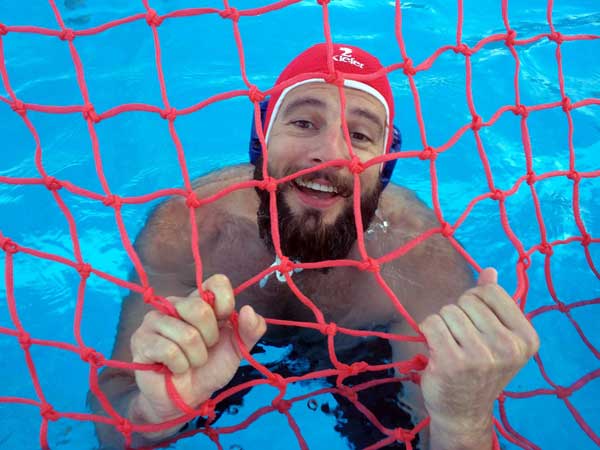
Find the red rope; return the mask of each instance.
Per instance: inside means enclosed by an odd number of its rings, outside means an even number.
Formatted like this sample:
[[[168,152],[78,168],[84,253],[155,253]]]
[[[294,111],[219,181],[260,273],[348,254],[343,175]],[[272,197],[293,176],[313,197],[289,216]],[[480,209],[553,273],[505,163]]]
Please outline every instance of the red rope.
[[[581,215],[580,186],[582,180],[600,178],[600,170],[585,172],[577,169],[573,135],[573,110],[600,104],[600,98],[585,98],[574,102],[566,95],[561,46],[566,42],[600,39],[597,35],[565,35],[556,30],[552,20],[553,0],[547,3],[548,32],[520,39],[510,25],[507,0],[502,0],[502,16],[506,32],[485,37],[471,47],[462,42],[464,14],[462,0],[458,0],[458,15],[455,44],[441,47],[418,65],[409,57],[404,40],[400,0],[395,1],[395,32],[401,60],[383,69],[387,74],[398,70],[407,77],[417,116],[422,148],[377,157],[360,163],[348,144],[349,160],[330,162],[277,180],[268,174],[268,155],[261,126],[257,130],[263,150],[264,181],[237,183],[210,197],[200,198],[194,193],[182,145],[175,123],[178,117],[191,114],[215,102],[238,97],[248,97],[254,104],[255,122],[260,123],[259,103],[277,87],[262,91],[249,81],[239,21],[286,8],[300,0],[280,1],[260,8],[237,10],[224,0],[224,9],[208,8],[183,9],[160,15],[151,7],[149,0],[142,1],[145,11],[84,30],[66,28],[55,0],[49,0],[59,29],[0,24],[0,75],[7,96],[0,99],[20,117],[35,141],[35,165],[39,175],[32,178],[0,176],[0,183],[11,185],[40,185],[47,189],[67,221],[73,250],[72,259],[26,247],[0,234],[0,248],[4,253],[6,297],[13,328],[0,327],[0,332],[21,346],[37,399],[0,396],[0,402],[30,405],[40,409],[40,446],[48,448],[48,423],[64,419],[110,423],[123,434],[129,446],[132,432],[164,430],[198,415],[208,417],[208,427],[181,435],[205,434],[220,448],[219,436],[245,429],[263,415],[276,411],[285,416],[301,448],[309,448],[290,410],[293,404],[321,394],[334,393],[344,396],[386,437],[367,448],[376,449],[400,440],[411,450],[411,440],[430,422],[427,418],[411,430],[385,428],[370,410],[358,400],[358,392],[384,383],[419,382],[419,373],[428,362],[421,354],[411,360],[373,366],[364,363],[344,364],[337,359],[333,338],[340,333],[352,336],[370,336],[409,342],[424,341],[417,325],[380,274],[381,266],[405,254],[434,235],[442,235],[477,270],[479,265],[459,244],[453,236],[479,202],[490,198],[498,202],[502,228],[519,255],[516,265],[518,283],[514,296],[523,311],[526,307],[532,253],[542,253],[547,287],[554,304],[541,307],[527,313],[529,320],[551,311],[558,311],[566,317],[591,353],[600,360],[600,352],[587,337],[571,313],[573,309],[600,305],[600,297],[568,304],[560,299],[554,287],[551,265],[554,249],[580,242],[591,271],[599,279],[600,273],[592,258],[590,246],[600,241],[587,230]],[[317,329],[325,336],[333,368],[286,379],[271,372],[246,351],[237,332],[237,313],[230,317],[242,355],[265,377],[244,383],[220,394],[195,409],[185,404],[172,382],[170,373],[160,364],[135,364],[107,359],[85,343],[81,331],[86,286],[90,275],[141,294],[145,302],[167,314],[177,316],[175,309],[165,298],[155,295],[125,227],[121,211],[122,205],[140,204],[172,196],[181,196],[189,209],[192,251],[198,280],[203,280],[203,263],[199,248],[195,208],[215,201],[236,190],[259,188],[270,192],[273,243],[281,264],[264,269],[235,288],[235,295],[240,293],[274,271],[283,273],[289,286],[301,302],[313,312],[314,322],[287,321],[267,318],[269,325]],[[354,175],[354,204],[360,261],[346,260],[299,264],[289,260],[281,251],[275,196],[277,185],[330,166],[346,166]],[[163,22],[209,14],[231,21],[245,89],[220,93],[178,111],[171,106],[163,70],[160,33]],[[380,164],[393,158],[419,158],[429,165],[433,208],[439,225],[379,258],[372,258],[366,250],[361,215],[359,173],[374,164]],[[137,197],[123,197],[112,192],[105,176],[96,129],[98,123],[132,111],[156,114],[166,121],[176,149],[184,183],[184,188],[165,189]],[[123,25],[145,20],[153,36],[156,69],[163,105],[123,104],[98,113],[89,97],[85,71],[77,50],[78,41]],[[334,266],[352,266],[371,273],[397,310],[413,328],[418,336],[400,336],[382,332],[353,330],[328,322],[312,300],[302,293],[288,273],[295,268],[313,269]],[[79,274],[73,331],[76,345],[31,337],[19,318],[14,291],[14,255],[21,253],[69,267]],[[83,101],[80,105],[57,106],[28,103],[19,99],[11,84],[4,54],[5,36],[16,33],[41,35],[58,38],[68,46]],[[29,111],[57,114],[81,113],[90,134],[96,172],[103,192],[92,192],[48,174],[44,165],[44,152],[37,130],[28,115]],[[465,58],[467,105],[472,118],[437,148],[429,144],[415,76],[430,69],[440,56],[450,51]],[[98,386],[98,371],[102,366],[133,370],[152,370],[164,373],[167,391],[185,415],[179,419],[156,425],[137,425],[119,416]],[[139,285],[93,268],[83,260],[75,220],[63,197],[65,191],[111,207],[122,242],[140,281]],[[32,345],[55,348],[76,353],[90,366],[89,384],[109,416],[57,411],[45,398],[30,351]],[[440,204],[436,160],[439,155],[451,149],[468,131],[473,133],[489,191],[472,199],[455,223],[448,223]],[[515,100],[513,105],[502,106],[487,120],[477,112],[473,99],[471,57],[488,45],[503,42],[515,60],[514,84]],[[525,173],[508,189],[501,190],[496,186],[480,132],[510,112],[520,117],[521,136],[525,157]],[[526,105],[522,103],[519,82],[520,62],[516,48],[545,40],[555,43],[560,99],[546,104]],[[569,170],[535,173],[527,118],[536,112],[558,108],[564,112],[568,124]],[[498,433],[524,450],[540,448],[513,428],[506,413],[506,401],[553,394],[561,400],[584,432],[599,446],[600,438],[570,401],[572,394],[600,376],[600,370],[592,371],[568,387],[554,384],[539,355],[534,358],[540,373],[550,387],[521,392],[504,391],[498,400],[500,417],[494,421]],[[573,214],[579,234],[563,240],[549,241],[536,187],[539,181],[565,177],[573,182],[572,194]],[[218,403],[242,390],[261,385],[269,385],[278,389],[277,397],[237,425],[215,428],[211,426]],[[527,182],[534,202],[534,212],[540,233],[540,242],[527,249],[510,226],[505,200],[514,194]],[[285,399],[289,383],[325,378],[337,377],[336,387]],[[343,383],[347,377],[366,372],[374,373],[373,381],[350,387]],[[327,0],[316,0],[322,8],[325,42],[332,42]],[[330,65],[331,81],[338,85],[343,109],[345,100],[341,76]],[[396,378],[377,378],[375,374],[392,368],[404,375]],[[211,293],[199,287],[201,292],[209,301]],[[362,77],[367,80],[382,75],[378,73]],[[344,123],[346,142],[351,141]],[[291,79],[281,86],[292,84],[297,80]]]

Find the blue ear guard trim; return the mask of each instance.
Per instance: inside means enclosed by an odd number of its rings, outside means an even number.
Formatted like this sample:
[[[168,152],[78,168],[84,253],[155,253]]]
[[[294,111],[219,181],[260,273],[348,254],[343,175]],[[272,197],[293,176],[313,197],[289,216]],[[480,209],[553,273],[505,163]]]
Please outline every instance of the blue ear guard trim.
[[[261,144],[255,126],[254,115],[251,122],[251,128],[249,148],[249,159],[252,164],[256,165],[257,162],[262,154]],[[394,159],[384,163],[380,178],[381,179],[382,189],[386,187],[391,178],[398,159]],[[398,128],[394,124],[392,143],[389,153],[395,153],[401,151],[401,145],[402,141],[401,134]],[[268,100],[260,101],[261,123],[264,125],[265,118],[268,105]]]

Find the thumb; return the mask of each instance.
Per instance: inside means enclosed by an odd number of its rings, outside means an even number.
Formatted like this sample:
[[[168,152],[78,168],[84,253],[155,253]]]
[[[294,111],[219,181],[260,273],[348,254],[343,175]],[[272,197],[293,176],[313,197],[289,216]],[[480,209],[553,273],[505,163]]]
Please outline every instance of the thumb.
[[[477,282],[477,286],[482,286],[488,284],[496,284],[498,280],[498,274],[496,269],[490,267],[482,270],[479,275],[478,281]]]
[[[252,307],[248,305],[246,305],[241,308],[238,319],[239,331],[240,336],[246,347],[249,351],[253,347],[264,334],[266,331],[266,323],[264,318],[256,313]]]

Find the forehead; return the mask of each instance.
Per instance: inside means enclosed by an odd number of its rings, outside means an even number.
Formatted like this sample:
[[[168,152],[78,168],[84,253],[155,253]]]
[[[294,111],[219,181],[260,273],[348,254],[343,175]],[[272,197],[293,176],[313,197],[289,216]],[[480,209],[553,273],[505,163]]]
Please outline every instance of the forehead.
[[[302,98],[316,98],[325,103],[328,109],[330,108],[339,113],[341,102],[339,88],[337,86],[322,82],[313,82],[298,86],[291,90],[284,98],[281,105],[281,109],[285,111],[286,106],[295,101]],[[366,108],[372,111],[382,118],[382,122],[385,123],[386,115],[385,109],[382,103],[372,95],[364,91],[350,87],[343,88],[347,108],[352,107]],[[307,101],[307,106],[311,103]]]

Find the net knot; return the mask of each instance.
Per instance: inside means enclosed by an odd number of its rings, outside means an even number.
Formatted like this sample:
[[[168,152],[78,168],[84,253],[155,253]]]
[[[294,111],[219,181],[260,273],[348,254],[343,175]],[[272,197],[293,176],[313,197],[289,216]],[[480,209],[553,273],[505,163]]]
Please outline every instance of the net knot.
[[[17,113],[22,117],[26,115],[27,110],[25,104],[21,101],[17,99],[18,100],[14,100],[11,104],[11,109]]]
[[[357,155],[353,156],[349,166],[350,171],[354,174],[358,175],[362,173],[365,169],[364,165],[363,164],[357,156],[355,156]]]
[[[17,244],[12,241],[12,240],[8,238],[4,238],[0,237],[0,248],[7,253],[12,254],[13,254],[17,253],[18,249],[18,248]]]
[[[21,332],[20,332],[18,337],[18,341],[23,350],[28,351],[32,344],[30,334],[24,331],[23,331]]]
[[[534,172],[528,172],[527,175],[527,184],[531,186],[532,185],[536,182],[536,176]]]
[[[86,279],[90,276],[92,268],[90,264],[86,263],[78,263],[76,267],[77,272],[79,273],[82,279]]]
[[[416,70],[413,66],[413,61],[409,58],[408,58],[404,61],[403,66],[403,71],[405,75],[409,76],[413,76],[416,74]]]
[[[556,396],[560,399],[564,399],[570,396],[572,394],[571,393],[570,389],[559,386],[557,387],[556,388]]]
[[[506,196],[504,192],[503,191],[499,189],[495,189],[492,194],[491,198],[494,200],[499,201],[504,200]]]
[[[569,97],[567,97],[565,96],[562,100],[561,105],[562,103],[562,108],[564,112],[568,112],[568,111],[572,110],[573,107]]]
[[[365,371],[369,366],[369,364],[363,361],[357,361],[359,362],[355,362],[350,365],[346,367],[346,370],[347,376],[352,376],[357,375]]]
[[[219,13],[220,16],[224,19],[230,19],[236,22],[239,20],[240,15],[239,11],[235,8],[227,8]]]
[[[561,313],[567,313],[571,310],[570,309],[567,305],[562,302],[558,301],[557,304],[558,308]]]
[[[256,85],[252,85],[249,90],[249,91],[248,95],[250,100],[254,103],[258,103],[263,101],[266,97],[264,93],[259,90]]]
[[[85,362],[89,363],[94,367],[98,367],[102,366],[105,360],[102,354],[96,351],[92,348],[86,347],[81,350],[80,354],[80,358]]]
[[[48,421],[57,421],[60,417],[59,415],[50,404],[46,403],[41,404],[40,412],[41,416]]]
[[[215,412],[216,403],[213,399],[209,399],[202,403],[202,404],[199,410],[199,414],[206,417],[210,419],[214,418]]]
[[[456,53],[460,53],[464,55],[465,56],[470,56],[473,54],[473,50],[469,48],[466,44],[462,43],[457,46],[453,47],[453,51]]]
[[[520,104],[513,107],[512,110],[515,115],[519,115],[524,118],[527,118],[529,113],[527,107],[524,105]]]
[[[420,153],[419,158],[419,159],[424,160],[429,160],[434,161],[437,157],[437,151],[432,147],[428,146]]]
[[[559,45],[563,43],[564,41],[564,39],[561,33],[555,31],[548,35],[549,40],[556,42]]]
[[[7,34],[8,33],[8,29],[7,28],[4,24],[0,23],[0,36],[3,36]]]
[[[523,255],[520,256],[518,262],[523,265],[524,268],[527,269],[530,267],[531,263],[530,259],[528,255],[523,254]]]
[[[64,41],[73,41],[75,38],[75,34],[73,30],[68,28],[62,30],[59,35],[59,38]]]
[[[85,120],[90,120],[96,123],[100,122],[101,119],[97,113],[96,113],[94,108],[92,104],[88,103],[89,104],[86,104],[82,112]]]
[[[505,41],[505,45],[509,46],[514,46],[515,44],[515,39],[517,34],[516,31],[511,29],[507,33]]]
[[[395,429],[394,429],[392,434],[394,438],[396,441],[409,442],[413,439],[413,434],[407,430],[405,430],[401,428],[397,428]]]
[[[43,179],[44,184],[48,190],[52,191],[56,191],[62,188],[62,186],[60,182],[55,178],[51,176],[45,176]]]
[[[360,270],[365,271],[376,273],[380,271],[380,266],[376,258],[369,257],[362,264],[361,263]]]
[[[174,121],[177,117],[177,111],[174,107],[170,107],[166,109],[161,111],[160,114],[161,118],[166,119],[170,121]]]
[[[144,303],[149,304],[151,304],[155,299],[154,291],[152,287],[148,286],[150,287],[145,288],[144,292],[143,293],[143,299]]]
[[[278,270],[283,274],[293,272],[294,268],[293,264],[288,257],[284,256],[283,256],[280,261],[279,268]]]
[[[446,237],[447,238],[453,235],[454,231],[453,227],[447,222],[446,222],[442,225],[441,232],[442,236]]]
[[[578,182],[581,180],[581,176],[577,171],[573,170],[567,174],[567,178],[577,183]]]
[[[482,128],[483,124],[483,121],[480,115],[474,115],[472,119],[471,129],[474,131],[478,131]]]
[[[292,401],[277,398],[272,401],[272,405],[279,413],[284,414],[290,409],[292,405]]]
[[[350,400],[350,401],[355,402],[358,400],[358,396],[356,392],[352,389],[349,387],[345,385],[338,385],[337,388],[340,394],[344,396]]]
[[[329,336],[335,336],[337,333],[337,327],[336,323],[332,322],[330,323],[322,326],[321,330],[320,330],[322,334]]]
[[[343,86],[344,79],[343,78],[337,71],[333,71],[335,72],[329,73],[324,77],[324,79],[326,83],[338,86]]]
[[[266,177],[260,184],[260,188],[269,192],[275,192],[277,188],[277,183],[275,179],[271,177]]]
[[[270,373],[269,378],[271,385],[281,390],[285,389],[286,385],[285,379],[280,375],[276,373]]]
[[[192,192],[189,192],[186,198],[186,206],[189,208],[193,208],[195,209],[201,206],[201,202],[197,197],[195,193],[196,192],[190,191]]]
[[[109,206],[117,208],[121,206],[121,199],[117,196],[113,194],[111,194],[104,198],[103,203],[105,206]]]
[[[582,236],[581,244],[585,247],[589,246],[589,245],[591,242],[591,236],[588,234],[586,234]]]
[[[157,27],[160,26],[163,20],[157,13],[155,10],[150,8],[147,13],[146,16],[146,21],[149,26]]]
[[[209,304],[212,308],[214,308],[215,302],[215,296],[213,292],[209,290],[204,290],[203,294],[202,292],[202,297],[205,302]]]
[[[548,256],[552,256],[553,254],[553,246],[546,242],[540,244],[538,249],[540,253],[545,255]]]
[[[127,437],[131,436],[132,430],[132,426],[130,421],[124,418],[120,418],[116,426],[116,429],[123,435]]]

